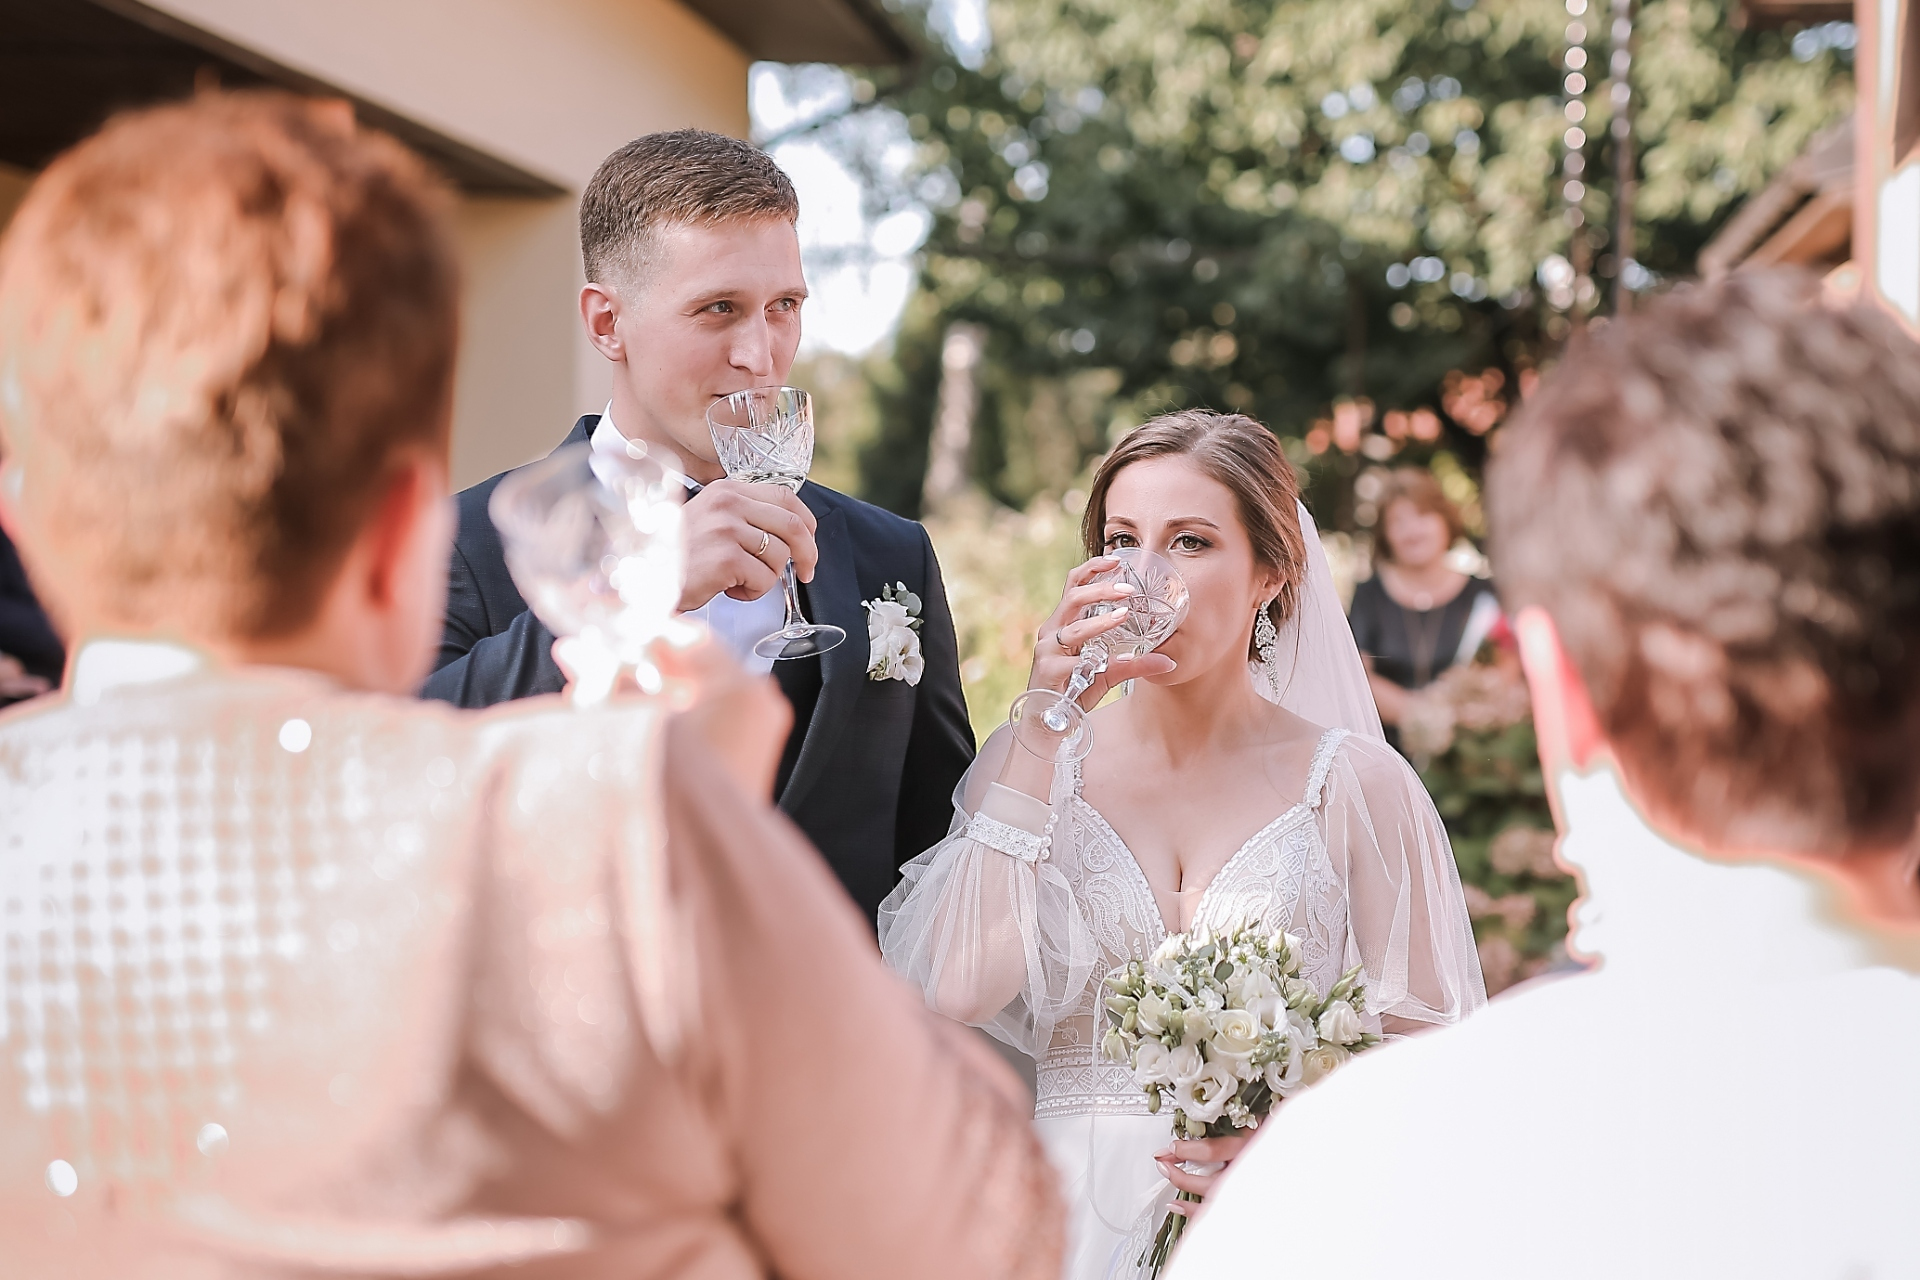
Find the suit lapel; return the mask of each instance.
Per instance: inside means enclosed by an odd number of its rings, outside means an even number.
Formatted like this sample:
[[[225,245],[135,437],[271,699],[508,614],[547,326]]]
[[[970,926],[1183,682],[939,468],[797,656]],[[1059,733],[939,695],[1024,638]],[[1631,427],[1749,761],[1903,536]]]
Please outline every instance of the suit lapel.
[[[819,559],[814,580],[806,589],[813,621],[830,623],[845,629],[848,639],[822,657],[822,687],[790,779],[778,802],[791,812],[816,784],[859,698],[867,664],[868,649],[865,616],[853,563],[851,542],[842,512],[809,486],[800,495],[816,516]]]

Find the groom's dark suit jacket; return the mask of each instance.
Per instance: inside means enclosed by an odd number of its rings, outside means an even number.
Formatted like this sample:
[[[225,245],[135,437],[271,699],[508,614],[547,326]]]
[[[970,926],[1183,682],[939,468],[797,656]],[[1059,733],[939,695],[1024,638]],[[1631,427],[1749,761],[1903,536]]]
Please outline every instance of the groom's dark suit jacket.
[[[899,865],[945,838],[951,817],[953,791],[975,752],[959,677],[956,640],[936,558],[924,529],[916,523],[810,482],[798,494],[817,519],[819,562],[814,581],[801,589],[808,617],[844,628],[848,640],[821,657],[775,663],[774,674],[794,709],[795,727],[786,745],[775,788],[779,804],[808,835],[870,920],[896,881]],[[562,689],[564,679],[549,653],[554,637],[527,607],[505,567],[502,545],[486,506],[502,476],[496,476],[457,495],[459,526],[452,557],[446,618],[437,667],[422,694],[472,709]],[[903,583],[923,601],[921,637],[925,668],[919,685],[867,678],[867,624],[863,604],[892,583]],[[599,418],[582,417],[563,444],[585,443]]]

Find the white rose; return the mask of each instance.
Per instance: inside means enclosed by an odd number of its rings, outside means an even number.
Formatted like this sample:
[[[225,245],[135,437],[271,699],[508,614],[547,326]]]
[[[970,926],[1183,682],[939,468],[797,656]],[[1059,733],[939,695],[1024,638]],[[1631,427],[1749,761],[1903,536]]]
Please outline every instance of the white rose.
[[[1351,1055],[1344,1047],[1333,1044],[1320,1044],[1304,1053],[1302,1085],[1309,1087],[1343,1065]]]
[[[1203,1124],[1217,1120],[1237,1093],[1239,1082],[1225,1063],[1212,1063],[1195,1079],[1176,1083],[1172,1092],[1172,1103],[1191,1120]]]
[[[1175,1085],[1189,1084],[1198,1079],[1207,1071],[1207,1065],[1198,1048],[1188,1043],[1169,1051],[1168,1072]]]
[[[1143,1034],[1156,1036],[1166,1031],[1166,1021],[1171,1012],[1171,1007],[1163,996],[1150,992],[1139,998],[1136,1008],[1136,1025]]]
[[[1227,1010],[1215,1015],[1213,1020],[1214,1032],[1210,1047],[1217,1058],[1244,1064],[1259,1046],[1261,1028],[1256,1018],[1247,1010]]]
[[[1343,1000],[1335,1003],[1322,1013],[1317,1026],[1318,1035],[1320,1039],[1344,1046],[1358,1042],[1364,1034],[1364,1027],[1359,1015],[1350,1003]]]
[[[1173,1079],[1171,1060],[1173,1054],[1159,1040],[1145,1040],[1139,1045],[1135,1055],[1133,1074],[1134,1083],[1143,1088],[1147,1086],[1169,1084]]]

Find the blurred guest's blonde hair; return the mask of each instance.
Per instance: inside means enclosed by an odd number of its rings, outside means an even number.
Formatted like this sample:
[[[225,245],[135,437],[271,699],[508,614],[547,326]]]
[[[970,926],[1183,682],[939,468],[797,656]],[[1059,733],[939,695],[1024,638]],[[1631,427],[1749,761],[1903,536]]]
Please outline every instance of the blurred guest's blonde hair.
[[[1712,285],[1678,289],[1575,343],[1505,432],[1488,480],[1494,563],[1510,605],[1544,607],[1587,686],[1604,733],[1641,798],[1693,837],[1716,845],[1826,854],[1898,847],[1913,836],[1920,803],[1920,348],[1877,308],[1823,306],[1818,281],[1798,273],[1747,272]]]
[[[142,630],[191,620],[191,631],[262,639],[309,623],[321,593],[407,450],[445,462],[458,322],[458,271],[447,228],[448,194],[422,163],[390,137],[356,126],[348,106],[274,93],[214,94],[121,117],[55,161],[33,186],[0,246],[0,432],[28,537],[22,549],[55,608],[81,597],[95,620]]]

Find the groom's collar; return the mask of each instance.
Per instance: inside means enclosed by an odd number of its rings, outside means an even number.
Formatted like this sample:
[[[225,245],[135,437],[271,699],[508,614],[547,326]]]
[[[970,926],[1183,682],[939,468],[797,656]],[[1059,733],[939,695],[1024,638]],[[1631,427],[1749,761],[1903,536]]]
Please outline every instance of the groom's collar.
[[[597,452],[625,453],[630,438],[618,428],[613,416],[613,403],[609,401],[592,430],[589,439],[592,448]],[[681,473],[679,477],[691,495],[702,491],[704,485]]]

